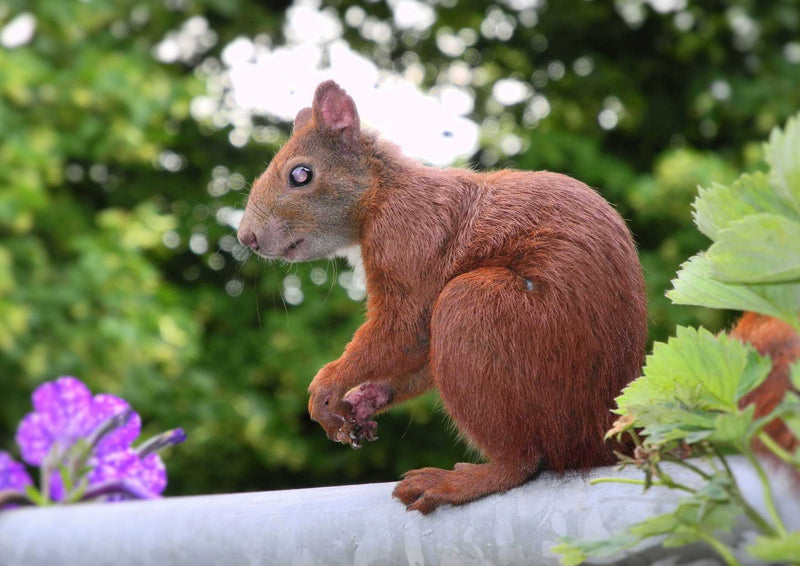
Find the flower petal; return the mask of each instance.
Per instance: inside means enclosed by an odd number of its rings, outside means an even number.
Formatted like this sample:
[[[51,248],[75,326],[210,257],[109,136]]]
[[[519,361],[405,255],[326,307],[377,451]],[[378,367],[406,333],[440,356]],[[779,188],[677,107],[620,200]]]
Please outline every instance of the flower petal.
[[[141,418],[134,412],[125,424],[104,436],[95,449],[95,453],[98,457],[110,453],[128,449],[141,432]],[[92,400],[90,408],[90,415],[87,420],[87,428],[83,432],[83,436],[89,436],[95,429],[109,418],[128,409],[129,405],[125,400],[110,394],[97,394]]]
[[[158,454],[152,453],[141,460],[141,467],[136,476],[148,490],[159,495],[165,490],[167,483],[167,475],[165,466],[162,460]]]
[[[4,490],[8,489],[20,491],[24,491],[26,487],[33,484],[33,483],[24,466],[15,460],[6,451],[0,451],[0,490]]]
[[[90,390],[79,380],[70,376],[65,376],[53,381],[42,384],[33,393],[32,398],[34,410],[42,416],[42,424],[56,440],[72,441],[82,434],[92,399]]]
[[[22,458],[25,462],[31,465],[37,466],[41,465],[44,458],[55,440],[48,424],[49,422],[41,413],[28,413],[23,419],[18,426],[16,434],[16,441],[20,449]]]
[[[66,495],[62,479],[60,473],[56,471],[51,474],[49,479],[50,489],[50,499],[53,501],[62,501]]]
[[[157,454],[152,454],[142,459],[131,449],[112,453],[108,453],[89,463],[95,466],[89,477],[89,487],[111,482],[124,480],[129,484],[140,487],[142,493],[149,493],[153,496],[157,496],[165,489],[167,480],[166,470],[162,460]],[[119,496],[111,496],[108,500],[119,500]]]

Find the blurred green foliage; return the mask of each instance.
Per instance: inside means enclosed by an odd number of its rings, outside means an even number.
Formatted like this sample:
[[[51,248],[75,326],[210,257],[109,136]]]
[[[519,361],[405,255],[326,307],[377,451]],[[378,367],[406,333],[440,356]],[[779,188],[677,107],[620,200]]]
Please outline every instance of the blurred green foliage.
[[[362,307],[336,281],[345,264],[286,266],[238,258],[232,230],[217,218],[231,207],[242,207],[248,181],[258,175],[289,131],[288,124],[253,118],[277,134],[235,148],[228,139],[229,123],[197,123],[190,112],[192,100],[206,91],[202,70],[217,67],[223,47],[238,36],[265,34],[273,44],[282,44],[285,3],[244,0],[40,0],[35,3],[36,30],[29,44],[0,48],[0,400],[0,445],[10,447],[17,422],[29,408],[28,396],[36,384],[62,374],[76,374],[93,388],[122,395],[158,430],[182,425],[190,439],[170,461],[171,493],[216,492],[394,479],[406,469],[423,465],[448,466],[465,456],[465,446],[457,444],[433,395],[380,418],[381,440],[356,453],[329,442],[306,414],[306,387],[318,368],[337,357],[362,318]],[[445,84],[466,67],[476,103],[471,117],[481,124],[482,150],[472,161],[480,167],[514,167],[563,171],[599,188],[629,221],[639,243],[647,277],[652,338],[663,339],[679,324],[703,324],[715,330],[727,322],[719,312],[670,305],[663,295],[679,264],[708,242],[691,224],[690,207],[697,186],[731,182],[739,171],[761,168],[757,141],[800,106],[800,6],[791,0],[678,2],[680,9],[662,13],[640,0],[537,2],[439,1],[434,24],[426,30],[396,30],[387,4],[339,1],[329,9],[348,21],[388,22],[394,31],[387,40],[366,39],[363,24],[344,24],[344,39],[382,68],[404,73],[421,68],[423,88]],[[209,25],[202,50],[167,65],[153,55],[163,38],[198,15]],[[526,103],[504,106],[492,97],[493,86],[503,77],[521,80],[542,96],[536,113]],[[33,6],[24,0],[0,2],[0,28]],[[300,305],[284,304],[282,292],[289,274],[298,276],[304,298]],[[466,36],[470,44],[442,52],[443,39]],[[520,151],[509,151],[503,142],[510,134],[520,141]]]

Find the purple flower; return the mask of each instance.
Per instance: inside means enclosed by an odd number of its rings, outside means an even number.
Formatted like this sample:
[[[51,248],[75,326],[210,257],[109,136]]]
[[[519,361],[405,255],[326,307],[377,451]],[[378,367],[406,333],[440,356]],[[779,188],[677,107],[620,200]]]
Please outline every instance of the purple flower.
[[[159,497],[166,487],[167,483],[166,469],[159,455],[153,453],[143,458],[139,456],[134,449],[128,449],[107,453],[99,457],[91,457],[88,464],[92,469],[88,476],[88,485],[87,496],[91,497],[98,488],[102,495],[110,494],[106,499],[116,501],[124,499],[121,492],[143,499],[149,499]],[[64,488],[60,475],[54,475],[51,479],[50,497],[56,501],[64,500]]]
[[[162,493],[167,483],[166,469],[159,455],[154,453],[142,458],[132,449],[111,453],[100,459],[90,476],[90,485],[99,484],[103,482],[129,480],[154,497]]]
[[[33,483],[24,466],[20,463],[16,461],[5,451],[0,451],[0,491],[7,490],[12,490],[24,492],[26,487],[33,484]]]
[[[185,431],[181,428],[176,428],[157,435],[138,445],[136,449],[137,454],[143,458],[148,455],[159,451],[167,447],[179,444],[185,441],[187,437]]]
[[[27,486],[33,485],[33,483],[24,466],[20,463],[16,461],[6,452],[0,450],[0,510],[17,506],[15,501],[21,501],[20,496],[24,501],[24,496],[18,495],[25,492]]]
[[[24,461],[31,465],[40,466],[54,445],[63,453],[79,438],[86,438],[102,423],[110,417],[129,408],[128,402],[110,394],[99,394],[92,397],[91,392],[82,382],[73,377],[62,377],[52,382],[44,383],[35,390],[32,396],[34,411],[26,415],[17,429],[16,438]],[[95,448],[95,454],[100,455],[128,448],[140,433],[141,419],[133,412],[127,423],[104,436]]]
[[[57,502],[67,497],[62,473],[66,473],[73,485],[77,487],[83,476],[86,487],[83,498],[105,497],[110,500],[118,500],[126,497],[149,498],[158,497],[166,487],[167,477],[163,462],[156,452],[164,447],[183,442],[186,437],[182,429],[168,431],[143,443],[137,448],[131,447],[141,430],[140,418],[123,399],[107,394],[92,395],[88,388],[74,377],[62,377],[37,387],[32,396],[34,411],[26,415],[18,427],[16,437],[24,461],[35,466],[42,466],[48,479],[50,498]],[[89,469],[88,474],[75,477],[84,465]],[[80,439],[84,439],[84,444],[75,444]],[[23,471],[21,464],[13,462]]]

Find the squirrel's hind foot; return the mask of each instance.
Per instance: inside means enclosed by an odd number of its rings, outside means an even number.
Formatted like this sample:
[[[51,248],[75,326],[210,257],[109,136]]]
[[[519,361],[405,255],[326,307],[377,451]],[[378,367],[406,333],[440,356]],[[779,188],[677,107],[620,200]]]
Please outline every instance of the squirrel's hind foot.
[[[426,515],[443,504],[460,505],[496,493],[500,493],[521,485],[536,475],[540,466],[505,465],[493,462],[482,464],[457,464],[453,471],[429,467],[407,472],[394,489],[393,496],[407,506],[408,511],[416,510]]]

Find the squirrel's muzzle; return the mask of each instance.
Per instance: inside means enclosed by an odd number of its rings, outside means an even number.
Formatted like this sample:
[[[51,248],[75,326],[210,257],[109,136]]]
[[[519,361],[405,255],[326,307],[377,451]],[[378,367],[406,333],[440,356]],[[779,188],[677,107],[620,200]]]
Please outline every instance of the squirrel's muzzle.
[[[253,213],[247,208],[238,229],[238,238],[241,244],[247,246],[262,257],[273,259],[280,258],[291,261],[302,260],[301,247],[306,248],[305,239],[297,234],[293,235],[286,222],[274,216],[264,217]]]

